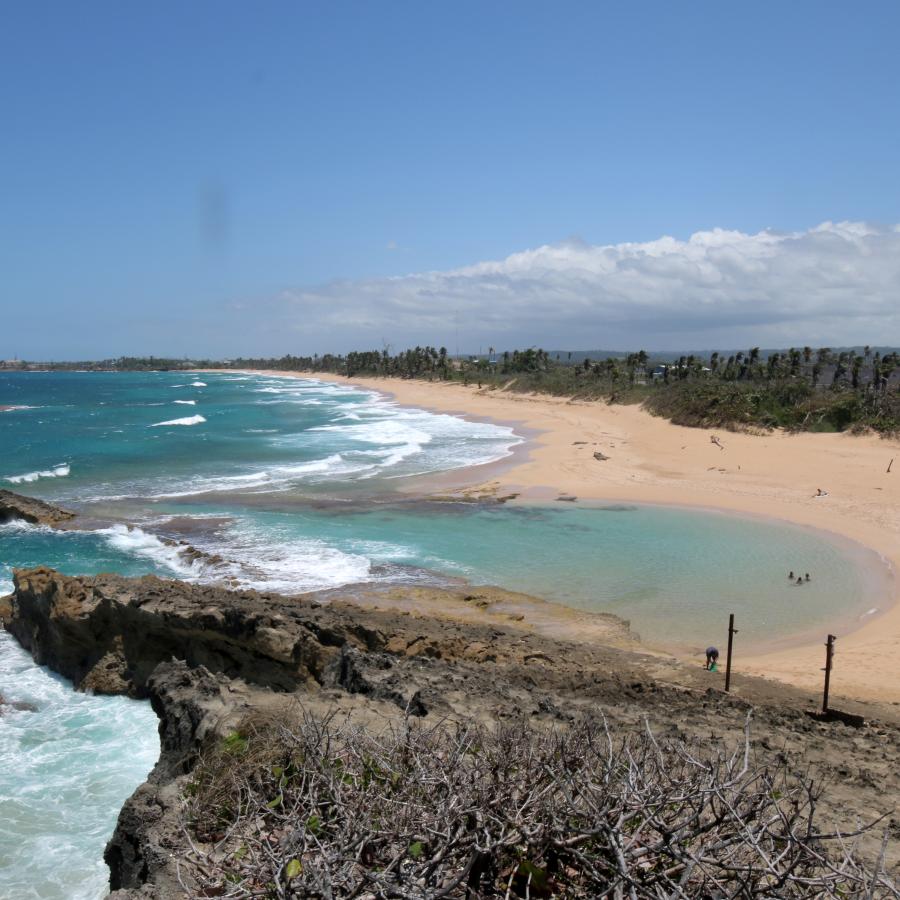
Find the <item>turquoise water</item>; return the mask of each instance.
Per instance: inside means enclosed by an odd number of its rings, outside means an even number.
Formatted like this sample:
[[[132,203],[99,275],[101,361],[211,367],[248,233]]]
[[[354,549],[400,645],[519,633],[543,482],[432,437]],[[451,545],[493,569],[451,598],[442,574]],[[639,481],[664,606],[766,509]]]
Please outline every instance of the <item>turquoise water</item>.
[[[11,566],[47,563],[72,573],[111,570],[132,574],[150,571],[203,582],[230,582],[289,593],[371,580],[434,580],[441,575],[497,584],[580,607],[617,613],[647,640],[702,646],[727,611],[743,618],[742,641],[757,643],[828,628],[877,603],[847,550],[816,533],[778,523],[681,510],[635,506],[426,504],[397,493],[409,477],[503,458],[519,440],[510,428],[400,407],[373,392],[316,381],[239,374],[129,373],[11,373],[0,376],[0,404],[20,407],[0,415],[0,484],[78,508],[88,531],[66,534],[8,527],[0,533],[0,585],[10,578]],[[188,561],[160,538],[182,540],[225,560],[215,565]],[[788,570],[812,574],[812,583],[798,587],[787,580]]]
[[[729,611],[737,614],[742,646],[832,630],[878,602],[853,550],[805,529],[702,512],[628,505],[508,504],[504,506],[418,502],[399,491],[411,477],[504,458],[520,439],[509,428],[399,407],[371,392],[318,382],[250,375],[16,373],[0,375],[0,406],[18,407],[0,414],[0,485],[79,509],[81,530],[63,533],[16,524],[0,525],[0,591],[10,583],[12,567],[49,564],[71,574],[113,571],[129,574],[154,573],[208,583],[225,582],[290,593],[360,582],[440,583],[450,578],[489,583],[624,617],[645,640],[697,649],[722,640]],[[15,730],[0,717],[0,797],[10,797],[27,812],[0,830],[0,861],[12,859],[17,875],[0,865],[0,898],[30,875],[35,897],[67,897],[42,864],[48,845],[90,897],[97,896],[98,861],[122,800],[143,778],[159,748],[147,706],[76,696],[36,668],[6,638],[0,644],[0,691],[12,699],[36,698],[38,713],[16,712]],[[63,781],[78,783],[86,771],[110,789],[96,792],[99,812],[91,827],[59,839],[70,811],[85,799],[64,791],[58,804],[41,790],[39,771],[29,760],[52,758]],[[189,561],[165,539],[188,542],[220,559]],[[125,759],[106,727],[111,723],[128,736],[136,757]],[[798,587],[787,580],[788,571],[809,572],[813,581]],[[56,745],[88,748],[54,757]]]

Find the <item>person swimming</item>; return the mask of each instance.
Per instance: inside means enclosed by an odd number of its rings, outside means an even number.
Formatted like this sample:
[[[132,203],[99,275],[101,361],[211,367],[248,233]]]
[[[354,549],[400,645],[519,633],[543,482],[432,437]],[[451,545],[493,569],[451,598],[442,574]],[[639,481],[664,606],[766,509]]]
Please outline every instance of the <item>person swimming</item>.
[[[809,573],[806,573],[804,578],[805,582],[809,582],[811,580],[810,577]]]
[[[789,580],[793,581],[795,577],[793,571],[790,571],[788,576]]]

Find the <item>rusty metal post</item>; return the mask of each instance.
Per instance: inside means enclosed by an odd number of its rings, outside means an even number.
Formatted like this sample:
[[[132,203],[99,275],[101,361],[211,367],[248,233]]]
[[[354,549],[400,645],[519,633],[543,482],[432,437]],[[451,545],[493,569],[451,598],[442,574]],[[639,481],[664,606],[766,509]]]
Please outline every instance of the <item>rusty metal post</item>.
[[[724,692],[729,692],[730,686],[732,662],[733,636],[738,632],[734,627],[734,614],[732,613],[729,617],[728,639],[725,680]]]
[[[827,714],[829,707],[829,700],[830,678],[832,667],[834,651],[834,642],[836,638],[833,634],[828,634],[826,644],[826,658],[822,712]]]

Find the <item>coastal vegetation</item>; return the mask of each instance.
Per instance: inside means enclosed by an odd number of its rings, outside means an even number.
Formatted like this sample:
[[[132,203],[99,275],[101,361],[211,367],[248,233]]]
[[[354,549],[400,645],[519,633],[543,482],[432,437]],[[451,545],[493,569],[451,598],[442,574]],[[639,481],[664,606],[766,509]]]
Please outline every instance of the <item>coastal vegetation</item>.
[[[454,358],[445,349],[426,346],[409,349],[393,355],[387,350],[334,355],[235,360],[232,367],[335,373],[348,376],[373,376],[454,381],[484,387],[620,403],[640,403],[651,412],[686,426],[729,428],[782,428],[801,431],[837,431],[870,429],[883,434],[895,434],[900,428],[900,354],[896,351],[815,349],[808,347],[762,353],[758,347],[732,353],[691,354],[665,359],[641,351],[621,355],[603,354],[603,359],[584,354],[552,353],[536,348]]]
[[[862,863],[852,848],[855,836],[821,830],[814,811],[822,789],[773,759],[752,762],[748,714],[746,739],[730,752],[655,736],[649,729],[614,733],[602,719],[585,720],[563,729],[539,730],[522,721],[492,729],[470,722],[424,726],[409,717],[378,734],[337,716],[303,714],[295,726],[276,719],[248,721],[207,750],[196,767],[189,788],[184,830],[196,836],[184,858],[184,870],[194,872],[200,896],[264,897],[526,898],[664,897],[825,898],[898,897],[900,892],[881,866]]]
[[[355,377],[362,376],[449,381],[487,388],[619,403],[640,403],[649,411],[681,425],[732,429],[779,428],[800,431],[871,430],[888,436],[900,432],[900,352],[894,349],[805,347],[763,351],[758,347],[726,353],[671,355],[641,351],[629,353],[546,351],[538,347],[468,356],[451,356],[445,347],[418,346],[394,353],[387,349],[334,354],[212,360],[127,357],[92,362],[40,363],[13,361],[4,364],[5,369],[97,370],[138,371],[220,368],[319,372]]]

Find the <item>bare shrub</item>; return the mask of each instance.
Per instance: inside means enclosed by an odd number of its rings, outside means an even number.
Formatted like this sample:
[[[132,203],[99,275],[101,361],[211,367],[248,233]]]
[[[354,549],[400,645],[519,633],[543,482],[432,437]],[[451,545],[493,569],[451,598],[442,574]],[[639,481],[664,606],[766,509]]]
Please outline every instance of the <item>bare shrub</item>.
[[[429,727],[409,720],[377,734],[332,716],[323,719],[304,713],[295,726],[250,723],[205,755],[197,769],[186,805],[186,832],[193,848],[182,863],[182,879],[190,896],[301,898],[728,898],[900,898],[897,886],[883,870],[883,859],[865,866],[854,853],[854,835],[820,831],[814,820],[818,789],[811,781],[780,766],[753,765],[748,722],[740,748],[731,754],[658,739],[649,730],[613,736],[603,722],[584,722],[565,730],[540,732],[524,723],[493,729],[445,724]]]

